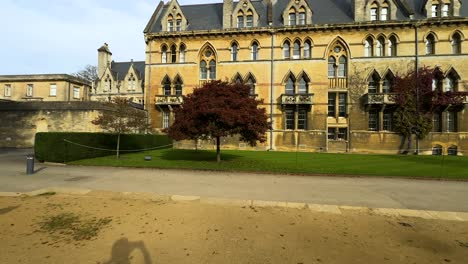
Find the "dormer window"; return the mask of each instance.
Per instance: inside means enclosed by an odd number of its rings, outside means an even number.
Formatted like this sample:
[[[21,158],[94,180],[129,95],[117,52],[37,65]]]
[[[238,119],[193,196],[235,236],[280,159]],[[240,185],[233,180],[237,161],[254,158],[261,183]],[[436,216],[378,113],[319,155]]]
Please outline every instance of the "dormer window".
[[[182,16],[179,14],[177,14],[176,25],[176,31],[182,31]]]
[[[442,7],[442,14],[441,12],[442,17],[448,17],[449,15],[449,4],[444,4]]]
[[[239,12],[237,18],[237,28],[243,28],[244,26],[244,16],[243,12]]]
[[[387,7],[383,7],[381,10],[380,19],[381,21],[385,21],[388,20],[388,9]]]
[[[298,14],[298,19],[297,24],[300,25],[305,25],[306,23],[306,13],[304,8],[302,7],[301,6],[300,12]]]
[[[172,32],[173,30],[174,32],[174,20],[172,15],[169,15],[167,21],[168,21],[167,24],[168,24],[167,27],[168,31]]]
[[[439,15],[439,5],[432,5],[431,10],[431,17],[438,17]]]
[[[291,26],[295,26],[296,24],[296,14],[294,9],[292,9],[289,14],[289,25]]]
[[[371,8],[370,16],[370,20],[373,21],[377,21],[377,16],[378,10],[375,6],[375,8]]]
[[[252,10],[249,9],[246,17],[246,27],[249,28],[253,27],[253,14]]]

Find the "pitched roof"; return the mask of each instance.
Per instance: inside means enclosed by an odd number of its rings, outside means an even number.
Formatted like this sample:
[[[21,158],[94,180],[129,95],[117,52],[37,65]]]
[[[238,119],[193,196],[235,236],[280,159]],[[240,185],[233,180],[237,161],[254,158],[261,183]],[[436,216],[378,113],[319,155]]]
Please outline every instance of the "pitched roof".
[[[306,0],[313,11],[312,20],[313,24],[329,24],[350,23],[354,22],[354,18],[352,4],[352,0]],[[187,31],[196,30],[214,30],[223,28],[223,3],[215,3],[211,4],[187,5],[182,5],[181,9],[188,22]],[[271,11],[268,7],[269,0],[250,0],[259,15],[259,27],[267,27],[270,12],[274,27],[280,27],[284,26],[282,15],[290,0],[271,0]],[[396,15],[398,20],[410,20],[410,14],[415,19],[425,19],[426,17],[422,8],[426,0],[394,0],[399,7]],[[150,20],[144,33],[157,33],[162,31],[161,22],[162,16],[168,8],[169,3],[158,7]],[[461,5],[460,12],[460,16],[464,17],[468,16],[468,5]],[[232,4],[234,8],[240,2],[236,2]]]
[[[145,61],[140,61],[120,62],[116,62],[112,61],[111,64],[111,70],[115,78],[120,81],[124,80],[124,79],[128,73],[129,70],[131,65],[133,64],[135,69],[136,74],[137,74],[140,79],[144,80],[145,74]]]

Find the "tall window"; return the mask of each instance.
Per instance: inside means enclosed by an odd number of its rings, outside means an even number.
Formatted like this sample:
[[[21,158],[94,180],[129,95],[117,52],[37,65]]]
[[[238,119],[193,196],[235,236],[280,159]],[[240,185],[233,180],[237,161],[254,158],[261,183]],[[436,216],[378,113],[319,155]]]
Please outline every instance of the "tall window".
[[[167,63],[167,46],[164,45],[162,48],[161,53],[161,62],[163,63]]]
[[[205,61],[201,61],[200,64],[200,79],[205,80],[207,79],[207,63]]]
[[[329,93],[328,96],[328,116],[331,117],[336,117],[336,93]]]
[[[164,111],[163,114],[163,123],[162,127],[165,128],[169,128],[170,112],[168,112]]]
[[[238,45],[235,43],[233,43],[231,47],[231,61],[237,61],[238,51]]]
[[[370,37],[366,39],[364,43],[364,47],[365,57],[372,57],[373,55],[373,43],[372,45],[373,41]]]
[[[339,59],[338,72],[338,77],[346,77],[347,75],[347,58],[345,56],[341,56]]]
[[[289,77],[287,81],[286,80],[285,93],[288,94],[293,94],[295,93],[294,84],[294,79],[293,81],[292,77]]]
[[[294,110],[290,109],[286,109],[288,110],[285,110],[285,119],[286,125],[285,123],[286,129],[294,129],[295,125],[295,115]]]
[[[11,84],[5,84],[4,96],[6,97],[10,97],[11,95]]]
[[[378,131],[379,129],[379,112],[375,111],[370,111],[369,113],[368,126],[370,131]]]
[[[388,20],[388,9],[387,7],[383,7],[382,9],[381,7],[380,19],[381,21],[385,21]]]
[[[441,16],[444,17],[448,17],[449,15],[449,4],[444,4],[442,7],[442,11]]]
[[[181,44],[179,50],[180,48],[179,53],[179,62],[181,63],[185,63],[185,62],[186,46],[183,44]]]
[[[304,43],[303,53],[303,57],[306,59],[310,59],[311,57],[311,42],[308,40],[307,39]]]
[[[392,131],[392,124],[393,116],[393,112],[389,110],[384,110],[383,115],[383,130],[388,131]]]
[[[244,16],[243,12],[239,12],[237,18],[237,28],[243,28],[244,26]]]
[[[384,49],[385,51],[384,45],[385,41],[383,37],[379,37],[377,40],[376,51],[376,56],[384,56]]]
[[[393,89],[392,90],[393,83],[393,79],[388,76],[386,77],[385,78],[383,82],[382,88],[382,92],[384,93],[391,93]]]
[[[50,87],[50,91],[49,95],[52,96],[56,96],[57,94],[57,85],[55,84],[51,84]]]
[[[379,84],[378,76],[374,73],[371,77],[368,83],[368,93],[370,94],[374,94],[378,92],[378,82]]]
[[[296,24],[296,14],[295,12],[293,13],[289,13],[289,25],[291,26],[295,26]]]
[[[455,79],[450,76],[447,76],[447,78],[445,78],[445,91],[450,92],[456,91],[456,89],[457,83]]]
[[[307,113],[306,109],[299,109],[298,112],[298,120],[297,129],[299,129],[303,130],[307,129]]]
[[[178,96],[182,95],[182,80],[181,82],[180,78],[176,78],[175,85],[174,83],[175,89],[175,95],[179,95]]]
[[[336,60],[332,55],[330,58],[329,56],[328,65],[328,77],[335,77],[336,75],[335,66],[336,68]]]
[[[75,99],[79,99],[80,97],[80,88],[76,86],[74,86],[73,91],[73,98]]]
[[[163,89],[164,95],[168,96],[171,95],[171,83],[169,79],[167,77],[164,81],[163,85]]]
[[[450,112],[447,112],[447,132],[457,132],[457,113],[452,111],[448,111]]]
[[[452,54],[460,54],[461,52],[461,38],[459,34],[457,33],[455,33],[452,37],[451,45],[452,47]]]
[[[442,117],[441,112],[435,112],[433,115],[433,119],[432,126],[433,124],[432,131],[435,132],[442,132],[442,121],[441,123]]]
[[[300,47],[300,43],[298,40],[294,42],[293,51],[293,59],[299,59],[300,57],[300,52],[301,54]]]
[[[209,64],[209,69],[210,73],[209,76],[211,80],[215,80],[216,78],[216,62],[213,60],[211,60]]]
[[[308,92],[308,87],[306,79],[303,77],[302,76],[299,80],[298,85],[298,93],[301,94],[307,94]]]
[[[346,117],[346,104],[347,98],[346,100],[347,94],[345,93],[328,93],[328,116],[331,117]],[[338,105],[336,105],[337,100],[338,101]],[[335,114],[339,113],[338,114],[338,115]]]
[[[173,45],[171,47],[171,63],[176,63],[177,55],[176,47],[177,46]]]
[[[347,94],[345,93],[338,93],[338,98],[339,102],[338,107],[338,116],[341,117],[346,117],[346,110]]]
[[[254,42],[252,45],[251,50],[251,59],[254,60],[258,60],[258,43]]]
[[[435,54],[435,39],[433,35],[431,34],[429,34],[426,38],[425,42],[426,50],[426,55],[431,55]]]
[[[289,59],[290,57],[290,45],[289,41],[285,41],[283,45],[283,58],[285,59]]]
[[[26,96],[31,97],[33,96],[33,84],[27,84]]]
[[[253,77],[251,76],[249,76],[248,81],[247,79],[246,85],[250,87],[249,94],[252,96],[256,95],[255,94],[255,89],[256,83]]]
[[[396,38],[395,36],[391,36],[388,41],[388,50],[387,55],[390,56],[396,56],[397,54],[397,45]]]

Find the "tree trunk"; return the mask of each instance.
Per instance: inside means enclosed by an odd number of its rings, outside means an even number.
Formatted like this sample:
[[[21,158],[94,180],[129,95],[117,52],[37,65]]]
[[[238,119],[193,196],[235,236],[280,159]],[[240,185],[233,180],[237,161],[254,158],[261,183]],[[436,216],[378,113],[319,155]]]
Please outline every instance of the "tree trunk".
[[[216,157],[218,164],[221,160],[220,153],[220,137],[218,137],[220,136],[216,137],[216,148],[217,154],[216,152]]]
[[[407,149],[408,153],[411,153],[412,143],[412,134],[410,134],[407,136],[408,142]]]
[[[120,143],[120,133],[118,133],[117,145],[117,149],[116,154],[117,159],[119,159],[119,155]]]

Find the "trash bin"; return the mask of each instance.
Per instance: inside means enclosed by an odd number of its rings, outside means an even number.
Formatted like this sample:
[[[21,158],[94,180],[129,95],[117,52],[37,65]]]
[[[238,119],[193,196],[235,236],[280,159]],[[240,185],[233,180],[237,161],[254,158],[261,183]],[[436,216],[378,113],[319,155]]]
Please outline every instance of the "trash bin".
[[[27,163],[26,174],[31,175],[29,174],[34,174],[34,155],[32,154],[28,154],[30,155],[27,155],[26,159]]]

